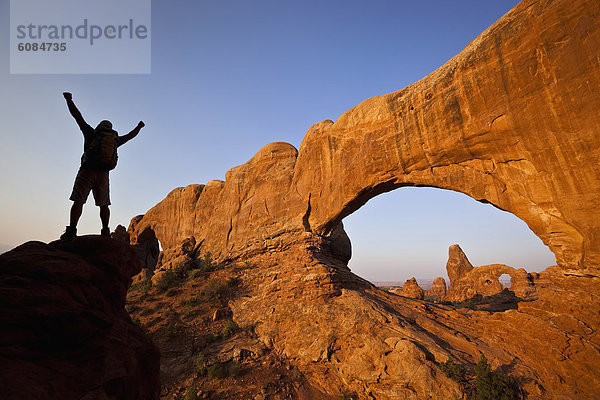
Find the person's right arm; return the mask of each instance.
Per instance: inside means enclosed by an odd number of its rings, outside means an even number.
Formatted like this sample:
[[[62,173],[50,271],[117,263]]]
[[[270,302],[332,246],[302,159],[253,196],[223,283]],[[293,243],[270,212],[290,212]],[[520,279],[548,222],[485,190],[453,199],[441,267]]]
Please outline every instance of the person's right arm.
[[[68,92],[64,92],[63,95],[67,103],[69,111],[79,126],[84,134],[87,130],[92,129],[90,125],[85,121],[80,112],[75,105],[72,99],[72,94]]]

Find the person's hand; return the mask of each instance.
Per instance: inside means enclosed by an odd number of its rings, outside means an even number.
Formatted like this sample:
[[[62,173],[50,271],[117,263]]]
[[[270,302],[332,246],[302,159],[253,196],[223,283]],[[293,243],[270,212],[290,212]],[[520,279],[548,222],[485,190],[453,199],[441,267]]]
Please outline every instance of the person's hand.
[[[138,123],[138,127],[140,128],[143,128],[145,125],[143,121],[141,121]]]
[[[72,98],[72,94],[69,92],[63,92],[63,95],[66,100],[71,100]]]

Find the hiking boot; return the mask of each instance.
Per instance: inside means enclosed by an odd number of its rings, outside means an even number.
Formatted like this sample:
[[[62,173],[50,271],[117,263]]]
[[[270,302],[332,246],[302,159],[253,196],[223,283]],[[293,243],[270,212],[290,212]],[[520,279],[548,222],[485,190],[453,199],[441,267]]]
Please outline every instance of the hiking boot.
[[[110,238],[111,236],[110,228],[106,227],[101,229],[101,236],[105,237]]]
[[[68,226],[67,225],[65,232],[60,236],[60,240],[70,240],[76,237],[77,235],[77,231],[76,227]]]

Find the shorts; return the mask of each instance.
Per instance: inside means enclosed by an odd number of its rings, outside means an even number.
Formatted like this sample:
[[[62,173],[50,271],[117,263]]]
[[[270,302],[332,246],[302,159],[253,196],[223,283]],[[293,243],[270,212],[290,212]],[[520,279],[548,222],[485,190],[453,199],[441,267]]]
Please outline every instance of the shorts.
[[[85,203],[91,190],[97,206],[106,206],[110,205],[109,190],[109,171],[98,171],[92,170],[82,167],[80,167],[74,183],[73,190],[69,200]]]

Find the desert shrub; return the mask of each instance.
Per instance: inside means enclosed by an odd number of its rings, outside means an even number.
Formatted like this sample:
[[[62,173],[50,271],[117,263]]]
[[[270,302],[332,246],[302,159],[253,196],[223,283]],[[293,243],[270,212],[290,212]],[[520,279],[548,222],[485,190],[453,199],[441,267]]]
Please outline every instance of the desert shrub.
[[[163,292],[168,289],[179,285],[182,281],[181,277],[171,268],[164,273],[156,283],[156,287],[159,292]]]
[[[226,378],[230,375],[229,370],[225,364],[219,363],[208,367],[207,370],[208,376],[213,378],[222,379]]]
[[[192,265],[190,261],[183,261],[178,264],[173,270],[176,275],[180,280],[181,281],[183,281],[187,279],[192,268]]]
[[[221,336],[225,338],[229,338],[230,337],[237,332],[239,328],[237,324],[232,320],[228,320],[225,324]]]
[[[455,306],[459,308],[464,308],[472,310],[476,310],[476,306],[478,303],[476,299],[472,298],[473,299],[469,299],[459,302],[455,303]]]
[[[246,270],[256,268],[256,264],[252,263],[248,261],[245,261],[243,266],[242,266],[237,269],[242,270]]]
[[[452,379],[458,382],[465,382],[468,380],[465,368],[462,365],[454,363],[452,359],[448,359],[446,362],[438,364],[443,373],[444,372],[447,377]]]
[[[229,277],[226,282],[227,286],[232,287],[234,287],[238,285],[241,281],[238,277]]]
[[[203,353],[199,353],[196,358],[195,360],[195,364],[196,370],[201,376],[203,376],[207,374],[207,369],[205,365],[205,359]]]
[[[204,272],[198,269],[194,269],[190,272],[189,277],[191,279],[196,279],[202,276]]]
[[[203,260],[203,263],[206,269],[210,271],[214,269],[215,267],[215,263],[212,256],[211,252],[206,252],[208,253],[205,253],[202,260]]]
[[[482,354],[480,359],[475,368],[476,377],[473,383],[474,397],[475,400],[519,400],[523,398],[521,390],[516,380],[512,376],[499,372],[493,372],[487,361],[487,358]]]
[[[212,255],[209,251],[203,255],[204,256],[197,258],[195,264],[195,268],[202,272],[210,272],[216,270],[218,266],[213,259]]]
[[[243,371],[239,364],[233,364],[229,365],[226,363],[217,363],[207,368],[207,375],[212,378],[223,379],[232,376],[236,377],[242,375]]]
[[[229,372],[230,376],[235,377],[243,376],[244,372],[242,368],[239,364],[234,364],[229,368]]]
[[[207,333],[209,334],[204,335],[204,339],[207,344],[211,344],[216,342],[222,339],[221,335],[216,335],[211,333]]]
[[[170,288],[166,291],[165,295],[168,297],[171,297],[176,295],[181,292],[181,290],[177,288]]]
[[[165,335],[166,340],[168,341],[172,340],[175,336],[177,332],[177,328],[174,322],[172,321],[166,325],[164,329]]]
[[[211,279],[206,285],[201,292],[201,296],[208,300],[222,300],[226,299],[229,295],[230,289],[229,285],[221,280],[217,279]]]
[[[143,280],[136,283],[132,284],[129,290],[134,291],[138,291],[144,294],[148,293],[152,287],[152,281],[149,279],[145,280]]]
[[[201,296],[197,296],[197,295],[189,298],[185,301],[185,305],[191,307],[195,306],[201,303],[202,301]]]
[[[195,386],[193,385],[189,387],[188,388],[184,396],[184,400],[197,400],[198,398],[197,394],[197,390]]]

